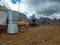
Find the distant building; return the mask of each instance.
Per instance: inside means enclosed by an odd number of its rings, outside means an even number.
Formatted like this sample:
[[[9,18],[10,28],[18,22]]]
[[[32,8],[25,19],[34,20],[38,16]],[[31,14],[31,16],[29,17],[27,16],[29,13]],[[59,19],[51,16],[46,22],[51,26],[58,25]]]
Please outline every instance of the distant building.
[[[44,19],[41,19],[40,23],[42,24],[40,25],[45,25],[49,24],[48,20],[46,18],[42,18]]]

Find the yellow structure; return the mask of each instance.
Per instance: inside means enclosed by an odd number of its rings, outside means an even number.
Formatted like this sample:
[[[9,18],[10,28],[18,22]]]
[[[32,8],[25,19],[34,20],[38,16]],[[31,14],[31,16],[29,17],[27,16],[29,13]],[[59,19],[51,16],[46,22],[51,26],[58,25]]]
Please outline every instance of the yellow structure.
[[[29,23],[23,19],[22,19],[18,21],[18,25],[19,27],[23,26],[24,27],[28,27]]]

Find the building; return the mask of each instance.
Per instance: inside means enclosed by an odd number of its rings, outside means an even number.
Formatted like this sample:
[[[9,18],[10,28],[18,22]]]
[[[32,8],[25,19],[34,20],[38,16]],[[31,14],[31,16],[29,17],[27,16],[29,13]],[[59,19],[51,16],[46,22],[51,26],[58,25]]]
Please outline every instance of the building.
[[[0,10],[4,11],[8,11],[8,9],[4,6],[0,6]]]
[[[19,33],[18,32],[17,22],[21,19],[23,19],[27,20],[28,19],[25,14],[15,11],[9,10],[5,7],[4,6],[0,6],[0,24],[4,23],[5,21],[6,23],[6,18],[8,20],[8,24],[7,33],[11,34],[15,33]]]

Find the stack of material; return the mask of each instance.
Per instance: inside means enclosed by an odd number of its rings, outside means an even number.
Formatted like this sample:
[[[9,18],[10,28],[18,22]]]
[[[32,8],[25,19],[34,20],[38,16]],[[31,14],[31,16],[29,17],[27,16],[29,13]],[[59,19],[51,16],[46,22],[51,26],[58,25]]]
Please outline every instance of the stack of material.
[[[9,10],[4,6],[1,6],[0,4],[0,32],[7,32],[7,23],[4,22],[6,22],[7,12],[5,12]]]
[[[41,20],[41,25],[46,25],[50,23],[44,18],[45,19]]]

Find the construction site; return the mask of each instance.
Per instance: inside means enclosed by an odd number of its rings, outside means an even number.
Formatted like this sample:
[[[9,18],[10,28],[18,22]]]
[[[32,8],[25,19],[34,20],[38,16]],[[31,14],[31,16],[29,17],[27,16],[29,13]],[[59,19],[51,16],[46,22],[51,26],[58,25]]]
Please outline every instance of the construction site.
[[[60,19],[56,19],[55,17],[55,19],[51,19],[47,17],[42,17],[38,19],[35,17],[35,13],[33,13],[31,17],[30,18],[30,19],[23,13],[17,11],[11,10],[9,10],[9,9],[5,7],[5,3],[4,6],[0,6],[0,45],[60,45]],[[47,11],[47,15],[48,14],[50,14],[50,12],[52,13],[54,11],[55,13],[56,11],[54,9],[55,9],[56,5],[53,9],[54,10],[53,11],[49,11]],[[41,11],[45,14],[46,14],[46,12]],[[17,3],[15,2],[12,0],[13,3]],[[35,3],[34,4],[37,2],[33,1],[31,1]],[[36,9],[38,10],[41,8]],[[51,10],[50,7],[49,10]],[[37,12],[41,13],[38,11],[37,11]],[[55,2],[56,4],[56,1]]]
[[[0,44],[3,45],[60,45],[60,21],[58,21],[54,23],[53,24],[47,25],[36,27],[29,27],[29,29],[27,29],[23,32],[20,31],[20,32],[16,34],[12,34],[12,35],[4,33],[0,34]]]
[[[7,23],[5,22],[1,24],[3,25],[0,25],[0,45],[60,45],[60,20],[58,20],[54,22],[49,24],[43,21],[42,25],[35,26],[35,23],[29,24],[33,26],[29,26],[28,24],[30,23],[24,22],[24,20],[21,20],[21,23],[19,20],[18,25],[19,25],[18,28],[18,33],[15,33],[11,34],[7,33]],[[21,28],[19,27],[24,26]],[[22,29],[23,29],[23,30],[22,31]]]

